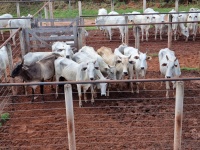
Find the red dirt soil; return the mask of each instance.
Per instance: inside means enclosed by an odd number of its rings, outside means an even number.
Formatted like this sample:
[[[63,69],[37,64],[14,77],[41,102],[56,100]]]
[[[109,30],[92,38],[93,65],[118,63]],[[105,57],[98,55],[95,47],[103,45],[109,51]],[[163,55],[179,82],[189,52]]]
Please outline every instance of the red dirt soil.
[[[139,94],[131,94],[125,83],[123,91],[117,92],[115,87],[111,90],[110,97],[104,98],[100,97],[99,92],[94,107],[89,103],[85,103],[83,108],[78,107],[77,91],[73,89],[76,140],[77,150],[105,150],[109,149],[120,150],[131,150],[142,149],[150,150],[173,149],[174,117],[174,112],[175,102],[172,91],[170,91],[170,98],[165,100],[165,83],[160,88],[160,83],[156,82],[146,83],[146,91],[142,89],[142,83],[139,85],[141,90]],[[10,113],[11,119],[4,124],[0,129],[0,149],[28,149],[61,150],[68,149],[66,116],[64,99],[64,95],[60,94],[59,99],[56,100],[54,95],[55,90],[51,91],[50,87],[45,85],[45,102],[42,104],[42,95],[38,96],[34,103],[30,103],[31,96],[23,96],[22,87],[19,87],[18,94],[14,99],[14,103],[6,106],[5,111]],[[200,100],[200,81],[188,81],[184,83],[185,90],[184,111],[183,131],[182,142],[182,149],[193,150],[199,149],[200,145],[200,134],[199,130],[200,118],[200,106],[199,108]],[[173,41],[172,48],[175,52],[181,67],[199,68],[200,59],[200,35],[198,34],[196,41],[189,40],[187,43],[182,38],[177,41]],[[156,42],[153,35],[151,34],[148,42],[140,42],[141,51],[144,52],[148,49],[148,54],[152,56],[152,60],[148,62],[148,67],[147,78],[160,78],[157,53],[162,48],[167,48],[167,35],[163,36],[163,41],[157,40]],[[99,30],[95,36],[95,31],[88,31],[89,35],[86,39],[86,44],[97,49],[104,45],[113,49],[121,44],[118,33],[114,33],[111,43]],[[200,75],[198,71],[182,71],[181,77],[199,77]],[[130,29],[130,36],[129,45],[134,47],[134,39]],[[63,93],[62,88],[59,93]]]

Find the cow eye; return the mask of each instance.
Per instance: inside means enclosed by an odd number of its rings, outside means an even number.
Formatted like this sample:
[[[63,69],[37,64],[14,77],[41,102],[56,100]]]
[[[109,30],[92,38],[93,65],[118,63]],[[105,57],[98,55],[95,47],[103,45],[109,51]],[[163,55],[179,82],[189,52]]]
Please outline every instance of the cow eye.
[[[99,67],[95,67],[96,70],[99,70]]]
[[[63,49],[59,49],[56,51],[60,52],[64,50]]]
[[[87,68],[87,67],[85,67],[81,69],[83,70],[81,71],[85,71]]]
[[[173,65],[176,67],[177,67],[177,65]]]
[[[121,61],[119,60],[117,60],[117,63],[121,63]]]

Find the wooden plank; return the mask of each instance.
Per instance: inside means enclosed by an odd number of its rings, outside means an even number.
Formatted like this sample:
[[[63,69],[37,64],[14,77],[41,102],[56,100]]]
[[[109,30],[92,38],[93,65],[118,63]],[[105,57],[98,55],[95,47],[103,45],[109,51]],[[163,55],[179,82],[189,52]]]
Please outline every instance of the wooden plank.
[[[28,52],[26,53],[30,52],[30,39],[28,31],[29,30],[31,29],[21,29],[24,30],[25,34],[24,32],[25,38],[25,46],[27,50],[26,52]]]
[[[59,36],[57,37],[40,37],[39,36],[40,40],[45,41],[60,41],[73,40],[74,42],[74,36]],[[34,41],[39,39],[36,37],[30,37],[30,41]]]
[[[34,45],[30,45],[31,50],[32,49],[36,49],[47,48],[46,45],[45,45],[41,43],[37,43]],[[75,47],[75,45],[71,43],[72,44],[67,44],[70,45],[73,47]],[[54,42],[55,42],[57,41],[53,41],[48,44],[50,45]],[[51,50],[51,49],[50,48],[50,50]]]
[[[54,28],[56,29],[48,28],[50,29],[32,29],[32,32],[40,34],[45,33],[49,33],[50,34],[54,33],[54,34],[58,33],[63,34],[68,34],[66,33],[71,34],[73,34],[73,28],[67,28],[63,29],[57,28],[59,29]]]

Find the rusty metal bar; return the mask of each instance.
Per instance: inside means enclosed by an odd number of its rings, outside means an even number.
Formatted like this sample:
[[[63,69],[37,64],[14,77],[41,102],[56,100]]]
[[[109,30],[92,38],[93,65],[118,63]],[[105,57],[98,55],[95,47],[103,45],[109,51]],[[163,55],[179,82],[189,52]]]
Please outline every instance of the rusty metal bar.
[[[200,23],[200,21],[189,21],[187,22],[171,22],[157,23],[141,23],[133,24],[135,23],[129,24],[131,23],[127,24],[115,24],[101,25],[79,25],[76,27],[91,27],[106,26],[125,26],[140,25],[148,25],[163,24],[172,24],[187,23]]]
[[[162,14],[178,14],[191,13],[200,13],[200,11],[195,11],[197,12],[175,12],[171,13],[173,12],[164,13],[160,12],[161,13],[150,13],[142,14],[144,13],[136,14],[128,14],[129,15],[135,15],[133,16],[138,15],[149,15]],[[114,15],[82,15],[79,17],[93,17],[106,16],[123,16],[127,14],[113,14]]]
[[[176,93],[175,110],[175,119],[174,136],[174,150],[181,150],[181,144],[182,128],[183,112],[183,107],[184,91],[184,83],[183,81],[179,81],[177,82],[176,83]]]
[[[4,40],[4,43],[0,45],[0,49],[8,43],[14,35],[22,29],[23,28],[19,28],[11,35],[10,36],[5,42]]]
[[[166,78],[154,79],[140,79],[124,80],[106,80],[90,81],[70,81],[54,82],[36,82],[32,83],[34,82],[28,83],[1,83],[0,86],[11,86],[28,85],[53,85],[60,84],[58,85],[71,84],[83,84],[94,83],[92,84],[97,83],[119,83],[136,82],[153,82],[170,81],[187,81],[196,80],[200,80],[200,77],[195,77],[197,78],[168,78],[164,79]]]
[[[49,5],[49,2],[46,2],[37,12],[32,16],[34,16],[40,12],[48,3]]]
[[[76,150],[75,134],[74,118],[73,103],[72,92],[72,88],[70,84],[66,84],[64,85],[65,93],[65,99],[66,115],[67,120],[68,136],[68,140],[69,150]]]

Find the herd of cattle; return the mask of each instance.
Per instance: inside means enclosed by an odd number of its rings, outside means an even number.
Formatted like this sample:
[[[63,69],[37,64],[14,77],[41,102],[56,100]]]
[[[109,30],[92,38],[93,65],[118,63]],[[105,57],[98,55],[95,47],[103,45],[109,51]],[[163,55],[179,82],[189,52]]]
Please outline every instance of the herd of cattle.
[[[76,52],[73,52],[72,47],[64,42],[54,42],[52,46],[52,52],[30,52],[23,56],[23,60],[16,65],[11,73],[11,77],[14,78],[18,76],[22,78],[24,82],[42,82],[46,80],[51,79],[52,82],[55,76],[55,78],[58,83],[61,77],[68,81],[88,81],[101,80],[105,83],[99,83],[77,84],[77,87],[79,99],[79,106],[82,107],[82,97],[81,90],[83,87],[84,99],[87,102],[86,91],[90,88],[91,90],[91,102],[94,103],[94,98],[97,96],[95,91],[100,90],[101,96],[109,96],[109,89],[111,86],[107,84],[106,80],[110,80],[133,79],[145,78],[146,73],[147,69],[147,60],[151,60],[151,57],[135,48],[122,44],[117,47],[113,50],[107,47],[102,47],[95,51],[94,48],[89,46],[84,46]],[[166,78],[179,77],[181,73],[179,64],[178,60],[175,55],[174,51],[172,51],[167,48],[159,50],[160,71]],[[3,46],[0,50],[0,73],[5,75],[5,80],[7,77],[6,69],[9,63],[7,51],[7,47]],[[32,101],[34,101],[34,95],[37,85],[31,85],[32,89],[33,95]],[[169,97],[168,90],[170,89],[169,82],[166,82],[166,88],[167,90],[166,97]],[[130,92],[134,92],[133,84],[130,82]],[[58,99],[58,85],[57,84],[55,95]],[[139,86],[140,85],[136,84],[136,93],[139,93]],[[43,95],[43,87],[42,84],[40,88]],[[145,90],[145,84],[144,87]]]
[[[68,81],[86,81],[103,80],[101,81],[111,80],[134,79],[145,78],[146,72],[148,68],[147,65],[147,61],[152,59],[151,57],[135,48],[124,44],[120,45],[113,50],[108,47],[102,47],[96,50],[92,47],[88,46],[84,46],[76,52],[73,51],[71,46],[64,42],[57,41],[52,44],[52,51],[48,52],[30,52],[23,56],[22,62],[19,62],[14,68],[10,76],[14,78],[18,76],[22,78],[24,82],[41,82],[46,80],[55,78],[58,83],[61,77]],[[172,24],[172,28],[175,41],[181,35],[185,36],[186,42],[191,34],[195,40],[198,29],[198,23],[193,21],[200,21],[200,13],[198,13],[199,9],[191,8],[188,13],[182,12],[177,12],[171,9],[170,13],[172,16],[172,21],[177,23]],[[98,15],[95,21],[101,31],[102,30],[112,41],[112,28],[119,28],[121,38],[123,43],[124,39],[125,26],[104,26],[110,24],[125,24],[125,16],[117,16],[118,12],[112,11],[108,14],[106,9],[103,8],[98,10]],[[160,70],[161,74],[167,78],[180,77],[181,72],[178,60],[175,55],[174,51],[166,48],[160,50],[158,54]],[[151,8],[147,8],[142,15],[138,12],[127,13],[128,17],[128,20],[134,22],[134,24],[151,23],[165,23],[169,22],[169,14],[160,14],[152,9]],[[94,103],[94,99],[97,95],[95,91],[100,90],[102,96],[109,96],[109,89],[111,85],[106,83],[90,84],[77,84],[77,87],[79,99],[79,106],[82,107],[82,98],[81,90],[83,87],[84,99],[87,102],[86,92],[90,87],[91,91],[91,102]],[[4,27],[8,25],[11,28],[15,28],[19,27],[26,28],[31,28],[31,24],[30,19],[12,19],[12,15],[8,14],[3,14],[0,18],[10,18],[10,21],[0,20],[0,27]],[[7,47],[3,46],[0,50],[0,79],[4,74],[6,83],[7,81],[7,68],[9,67],[9,63],[7,51]],[[146,42],[148,40],[150,24],[145,25],[139,25],[142,34],[141,39],[143,41],[144,32],[146,35]],[[162,39],[162,35],[165,24],[155,24],[155,39],[157,39],[157,32],[160,31],[160,39]],[[169,88],[170,90],[169,82],[166,82],[166,97],[169,98]],[[134,87],[133,83],[130,83],[130,92],[134,93]],[[32,85],[32,91],[34,96],[37,85]],[[136,93],[139,93],[139,85],[136,83]],[[57,99],[58,97],[58,86],[56,86],[56,91],[55,93]],[[43,95],[43,85],[41,85],[41,92]],[[13,44],[15,44],[15,38],[13,35]],[[1,29],[2,39],[4,39],[3,33]],[[12,29],[11,32],[12,33],[17,29]],[[35,98],[33,95],[32,102]],[[183,22],[191,21],[187,23],[183,23]],[[173,89],[175,85],[173,81]],[[29,14],[27,17],[31,17]],[[145,83],[143,88],[145,89]]]
[[[151,24],[155,26],[155,41],[157,38],[157,34],[159,30],[160,36],[160,40],[162,40],[162,36],[164,32],[166,32],[167,26],[168,28],[169,18],[169,14],[171,14],[172,18],[171,23],[172,21],[172,29],[174,37],[174,40],[177,40],[182,34],[187,42],[190,35],[193,39],[194,42],[198,31],[198,21],[200,21],[200,9],[196,8],[191,8],[190,7],[189,12],[183,11],[177,12],[173,9],[168,13],[164,14],[153,10],[152,8],[148,8],[143,11],[145,12],[141,14],[140,12],[134,11],[131,13],[127,13],[124,15],[118,15],[120,14],[112,10],[109,14],[105,8],[102,8],[98,10],[98,15],[96,19],[95,20],[96,25],[98,25],[100,30],[103,30],[106,36],[110,38],[111,41],[112,39],[112,34],[111,29],[114,28],[118,28],[120,32],[120,38],[122,39],[122,43],[124,42],[125,28],[125,26],[120,26],[120,24],[126,24],[125,15],[129,16],[128,17],[128,21],[132,22],[134,24],[138,24],[141,30],[141,41],[144,41],[144,33],[146,36],[146,41],[148,41],[150,25]],[[109,24],[113,24],[116,26],[108,26],[106,25],[111,25]]]

